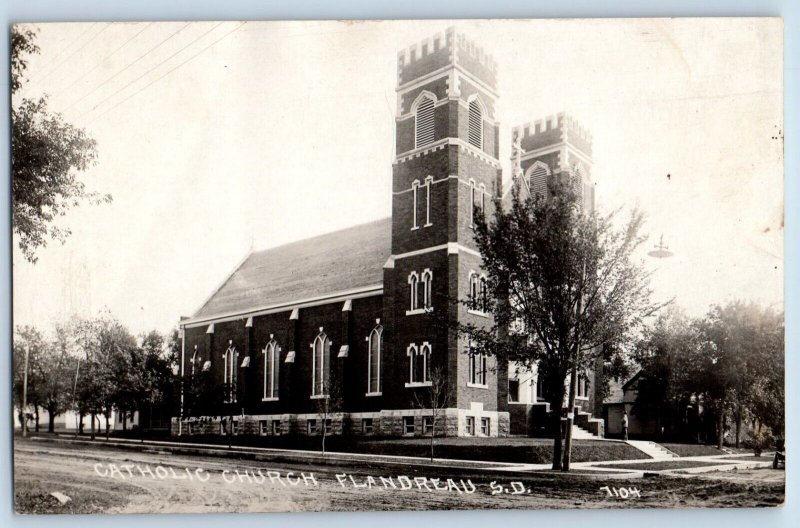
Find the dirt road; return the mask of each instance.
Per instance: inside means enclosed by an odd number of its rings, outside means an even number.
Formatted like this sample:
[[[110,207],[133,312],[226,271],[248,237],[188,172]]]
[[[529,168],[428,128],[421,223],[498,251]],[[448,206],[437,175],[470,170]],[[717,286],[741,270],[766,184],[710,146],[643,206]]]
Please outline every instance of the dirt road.
[[[141,452],[101,446],[82,446],[16,440],[14,452],[16,505],[19,512],[80,512],[137,513],[396,510],[443,509],[663,507],[773,506],[783,501],[785,483],[764,478],[725,480],[659,477],[624,480],[583,475],[537,474],[514,476],[419,466],[353,468],[344,466],[265,462],[207,456],[187,456],[156,449]],[[59,490],[72,500],[63,506],[48,494]]]

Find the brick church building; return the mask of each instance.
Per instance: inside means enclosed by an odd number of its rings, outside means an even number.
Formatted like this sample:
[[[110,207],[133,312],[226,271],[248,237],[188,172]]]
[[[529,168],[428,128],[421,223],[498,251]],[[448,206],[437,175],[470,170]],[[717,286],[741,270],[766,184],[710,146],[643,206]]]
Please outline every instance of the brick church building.
[[[478,299],[482,293],[481,257],[472,238],[475,214],[491,214],[495,196],[511,196],[503,189],[499,147],[497,64],[484,50],[452,28],[398,53],[396,152],[393,169],[391,217],[248,255],[193,316],[181,320],[182,362],[180,373],[184,388],[179,416],[172,418],[174,435],[226,433],[266,435],[319,434],[324,427],[334,434],[399,436],[431,434],[432,410],[424,404],[435,381],[446,381],[446,405],[437,419],[437,434],[491,436],[534,433],[548,410],[534,372],[518,372],[515,365],[497,364],[494,358],[468,354],[469,344],[444,320],[490,324],[490,314],[452,299]],[[592,202],[590,135],[568,116],[560,115],[515,128],[515,173],[512,181],[526,192],[541,192],[552,177],[569,177],[582,187],[587,204]],[[602,435],[589,413],[596,407],[591,371],[579,382],[578,403],[588,412],[577,422]]]

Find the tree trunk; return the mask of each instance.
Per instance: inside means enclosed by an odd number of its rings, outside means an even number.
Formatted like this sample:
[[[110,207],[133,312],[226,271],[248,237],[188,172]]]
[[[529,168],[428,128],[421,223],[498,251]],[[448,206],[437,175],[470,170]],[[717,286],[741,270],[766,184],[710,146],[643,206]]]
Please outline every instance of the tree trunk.
[[[110,422],[110,409],[106,409],[105,414],[106,423],[105,426],[105,436],[107,442],[109,439],[109,435],[110,425],[109,420]]]
[[[724,411],[720,408],[717,420],[718,424],[717,428],[718,432],[717,437],[717,449],[721,450],[723,446],[724,428]]]
[[[127,416],[128,416],[127,412],[123,411],[122,412],[122,418],[123,424],[122,422],[123,428],[123,432],[127,432]]]
[[[35,432],[39,433],[40,425],[40,419],[39,406],[35,404],[34,407],[35,427]]]
[[[50,433],[54,433],[54,424],[56,416],[56,414],[52,409],[48,409],[48,432]]]
[[[91,440],[95,440],[95,414],[91,412],[90,420],[91,418]]]
[[[562,432],[562,412],[564,392],[563,380],[557,385],[561,388],[554,389],[557,394],[557,402],[551,402],[554,427],[553,461],[552,470],[561,470],[562,466],[562,441],[563,437]]]
[[[562,471],[569,471],[570,465],[572,442],[572,429],[574,424],[575,408],[575,403],[577,380],[577,367],[576,358],[574,358],[571,373],[570,384],[568,396],[567,419],[565,433]]]
[[[735,430],[735,447],[738,449],[740,446],[740,438],[742,419],[742,406],[739,402],[737,405],[736,417]]]
[[[433,463],[434,459],[434,441],[436,426],[437,421],[435,411],[432,417],[432,426],[430,446],[430,462]]]

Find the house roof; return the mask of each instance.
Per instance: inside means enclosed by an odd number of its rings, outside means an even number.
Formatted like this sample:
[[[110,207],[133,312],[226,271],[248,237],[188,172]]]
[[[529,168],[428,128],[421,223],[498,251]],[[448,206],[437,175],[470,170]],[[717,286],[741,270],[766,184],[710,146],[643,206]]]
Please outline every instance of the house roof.
[[[298,303],[311,299],[322,298],[382,285],[383,279],[383,266],[391,254],[390,243],[391,225],[390,218],[383,219],[265,250],[250,253],[245,259],[190,319],[182,322],[186,324],[227,316],[244,315],[271,307]]]

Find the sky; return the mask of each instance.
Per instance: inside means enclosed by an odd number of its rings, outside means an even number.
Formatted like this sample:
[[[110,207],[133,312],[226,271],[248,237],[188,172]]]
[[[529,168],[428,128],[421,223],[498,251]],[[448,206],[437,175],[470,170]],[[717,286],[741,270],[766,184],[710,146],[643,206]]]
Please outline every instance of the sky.
[[[39,54],[30,58],[26,85],[13,102],[47,93],[50,108],[97,140],[98,163],[80,176],[90,190],[113,195],[112,204],[83,204],[59,221],[73,232],[63,245],[54,242],[39,251],[37,264],[29,264],[14,248],[14,323],[47,327],[72,315],[88,316],[107,309],[135,332],[168,330],[195,311],[251,249],[263,249],[390,215],[397,52],[454,24],[496,57],[499,73],[500,156],[506,178],[510,177],[511,127],[566,110],[592,132],[597,207],[602,210],[641,208],[647,215],[646,233],[651,237],[638,256],[653,273],[652,284],[656,300],[672,299],[690,315],[704,315],[711,305],[740,298],[783,309],[783,82],[782,27],[779,19],[609,19],[601,20],[338,22],[255,22],[38,24]],[[656,260],[646,255],[661,236],[675,256]]]

